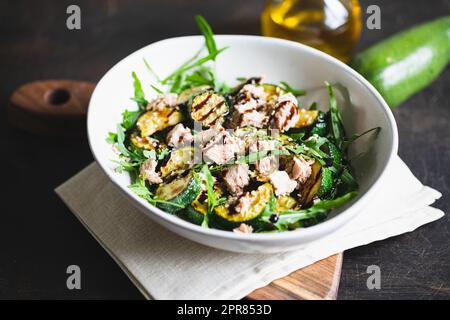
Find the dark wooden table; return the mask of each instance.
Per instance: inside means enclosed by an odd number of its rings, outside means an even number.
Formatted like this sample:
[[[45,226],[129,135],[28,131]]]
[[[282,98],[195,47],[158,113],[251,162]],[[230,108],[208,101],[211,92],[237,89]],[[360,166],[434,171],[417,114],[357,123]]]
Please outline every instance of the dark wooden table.
[[[70,32],[65,26],[67,6],[73,1],[0,1],[0,96],[1,110],[0,141],[3,189],[0,204],[0,298],[39,299],[53,298],[126,299],[142,299],[141,295],[115,263],[54,194],[53,189],[93,160],[86,139],[64,140],[38,138],[9,126],[6,121],[5,106],[12,91],[23,83],[39,79],[62,78],[96,81],[113,65],[128,54],[154,41],[170,37],[198,33],[192,17],[198,13],[205,15],[217,33],[259,34],[259,15],[264,2],[256,0],[236,1],[167,0],[125,1],[76,1],[82,9],[82,30]],[[420,228],[414,232],[345,252],[339,299],[427,299],[450,298],[450,223],[448,215],[438,221]],[[448,68],[435,83],[394,111],[400,133],[400,155],[422,182],[441,191],[444,196],[435,205],[446,212],[450,212],[450,105],[449,87],[450,75]],[[360,48],[364,48],[399,30],[450,12],[450,0],[420,1],[362,0],[362,5],[377,4],[381,7],[383,29],[374,31],[364,30]],[[66,289],[66,266],[76,264],[82,268],[82,290],[70,291]],[[366,267],[373,264],[379,265],[382,273],[381,290],[368,290],[366,286]]]

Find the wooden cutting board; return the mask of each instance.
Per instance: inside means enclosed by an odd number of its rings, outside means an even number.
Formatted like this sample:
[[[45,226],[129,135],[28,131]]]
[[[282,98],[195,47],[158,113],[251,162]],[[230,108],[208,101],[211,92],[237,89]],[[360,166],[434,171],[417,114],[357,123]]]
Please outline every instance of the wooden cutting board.
[[[343,252],[324,259],[304,268],[298,270],[280,279],[276,280],[264,287],[256,290],[246,297],[253,300],[312,300],[323,299],[332,300],[336,299],[340,280],[340,276],[342,264]]]
[[[55,137],[79,137],[86,134],[86,114],[91,94],[95,87],[95,83],[66,80],[47,80],[29,83],[17,89],[12,95],[8,107],[8,119],[12,125],[34,134]],[[261,300],[274,299],[278,300],[297,299],[307,300],[314,299],[336,299],[340,277],[343,254],[340,253],[294,272],[287,276],[277,280],[262,288],[256,290],[246,297],[252,300]]]

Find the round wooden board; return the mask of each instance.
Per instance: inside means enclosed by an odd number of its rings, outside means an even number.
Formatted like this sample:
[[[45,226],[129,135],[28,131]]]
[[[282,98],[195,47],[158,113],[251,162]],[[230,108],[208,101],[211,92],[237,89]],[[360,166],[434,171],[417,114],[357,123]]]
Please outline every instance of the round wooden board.
[[[248,299],[255,300],[313,300],[324,299],[331,300],[336,299],[339,285],[342,264],[343,252],[329,257],[304,268],[298,270],[280,279],[276,280],[264,287],[256,290],[247,296]]]

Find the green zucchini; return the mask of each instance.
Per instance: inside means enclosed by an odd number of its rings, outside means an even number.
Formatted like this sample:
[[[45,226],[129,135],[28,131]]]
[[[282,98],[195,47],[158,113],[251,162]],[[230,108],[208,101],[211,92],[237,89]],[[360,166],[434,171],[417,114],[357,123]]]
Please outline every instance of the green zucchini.
[[[293,208],[297,206],[297,202],[293,197],[289,196],[280,196],[276,198],[276,202],[275,211],[278,212],[282,212]]]
[[[193,120],[201,123],[205,127],[209,127],[217,123],[223,123],[225,119],[225,115],[228,113],[229,109],[225,99],[222,95],[211,92],[205,92],[194,97],[191,106],[191,116]]]
[[[280,87],[272,84],[263,84],[262,87],[263,85],[264,90],[267,95],[266,100],[269,101],[276,101],[279,96],[286,93],[287,92]]]
[[[321,184],[319,189],[316,195],[320,198],[325,197],[329,194],[332,189],[333,185],[333,172],[328,168],[322,168],[321,173]]]
[[[310,131],[310,135],[312,135],[316,134],[323,137],[327,135],[329,130],[328,128],[327,117],[327,113],[320,111],[319,111],[314,123],[311,127]]]
[[[311,167],[312,172],[309,178],[303,183],[301,187],[299,197],[300,195],[301,205],[305,205],[310,204],[318,192],[321,186],[322,178],[321,174],[322,168],[321,164],[316,160]]]
[[[326,144],[326,146],[328,149],[328,153],[333,161],[333,165],[336,166],[340,165],[342,162],[342,153],[334,144],[330,142],[331,143]]]
[[[153,150],[155,149],[158,143],[158,140],[145,136],[144,137],[140,136],[136,130],[131,133],[130,138],[131,143],[138,149]]]
[[[170,157],[168,161],[165,165],[161,167],[161,177],[164,178],[182,173],[190,168],[193,161],[194,153],[194,147],[188,146],[172,151]]]
[[[166,107],[159,110],[153,110],[145,112],[142,116],[140,116],[137,122],[137,126],[141,133],[141,136],[144,137],[150,136],[156,132],[177,124],[183,120],[183,116],[181,112],[174,108],[170,107]]]
[[[201,85],[203,86],[199,86],[191,88],[185,90],[180,93],[177,99],[177,104],[182,104],[186,103],[192,98],[195,96],[204,92],[211,89],[211,87],[207,85]]]
[[[181,218],[187,221],[197,225],[201,225],[203,222],[204,218],[204,214],[196,210],[190,205],[189,205],[183,210],[177,211],[177,215]]]
[[[170,203],[159,203],[158,206],[162,209],[170,213],[173,213],[182,209],[188,206],[199,194],[201,190],[200,180],[197,175],[190,171],[186,176],[179,177],[168,183],[160,184],[155,193],[156,197],[159,199],[170,202]],[[173,203],[180,206],[175,206],[170,204]]]
[[[443,71],[450,61],[450,15],[417,26],[397,34],[369,48],[356,56],[350,65],[357,71],[365,77],[380,93],[391,108],[396,107],[412,95],[430,84]]]
[[[249,209],[243,212],[230,212],[229,206],[222,205],[215,208],[214,212],[211,216],[211,224],[218,228],[228,230],[238,227],[241,223],[245,223],[251,225],[257,220],[256,218],[261,214],[269,202],[273,194],[273,189],[271,183],[266,183],[258,187],[258,189],[250,193],[250,204]]]
[[[319,110],[309,110],[301,108],[298,109],[299,118],[297,122],[297,123],[292,127],[297,128],[307,127],[313,124],[316,120],[319,114]]]

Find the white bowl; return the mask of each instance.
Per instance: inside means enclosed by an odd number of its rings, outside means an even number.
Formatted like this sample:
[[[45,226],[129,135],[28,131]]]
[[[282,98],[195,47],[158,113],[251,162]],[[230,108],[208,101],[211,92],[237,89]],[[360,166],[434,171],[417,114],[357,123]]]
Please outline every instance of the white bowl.
[[[386,168],[397,153],[398,139],[396,124],[390,109],[375,88],[360,75],[349,67],[331,56],[306,46],[290,41],[265,37],[233,35],[215,35],[218,47],[230,47],[218,56],[217,63],[217,73],[220,79],[232,84],[236,82],[236,77],[243,77],[265,75],[267,82],[274,83],[285,81],[294,87],[306,89],[309,93],[299,101],[307,106],[314,100],[323,101],[319,106],[328,110],[328,99],[323,88],[323,82],[338,83],[346,87],[350,94],[351,104],[345,100],[345,90],[337,90],[346,129],[348,135],[376,127],[383,128],[376,139],[365,138],[356,141],[350,151],[350,157],[365,152],[352,163],[360,185],[359,194],[352,202],[332,212],[326,221],[311,227],[283,233],[253,234],[239,234],[227,231],[199,227],[167,213],[151,205],[127,188],[130,183],[128,174],[114,172],[116,165],[111,161],[118,158],[105,139],[109,131],[115,132],[117,124],[121,122],[121,113],[127,108],[133,111],[137,106],[130,99],[133,95],[133,90],[131,73],[135,71],[143,84],[147,99],[156,95],[150,87],[150,83],[157,85],[153,77],[146,68],[143,57],[151,64],[155,72],[161,76],[165,76],[178,67],[201,48],[204,42],[203,37],[195,36],[172,38],[151,44],[133,53],[112,67],[99,82],[91,98],[88,114],[88,134],[90,146],[96,160],[105,173],[130,202],[153,220],[173,232],[186,238],[211,247],[237,252],[258,253],[281,252],[295,249],[311,241],[330,234],[360,212],[375,193],[382,182]]]

